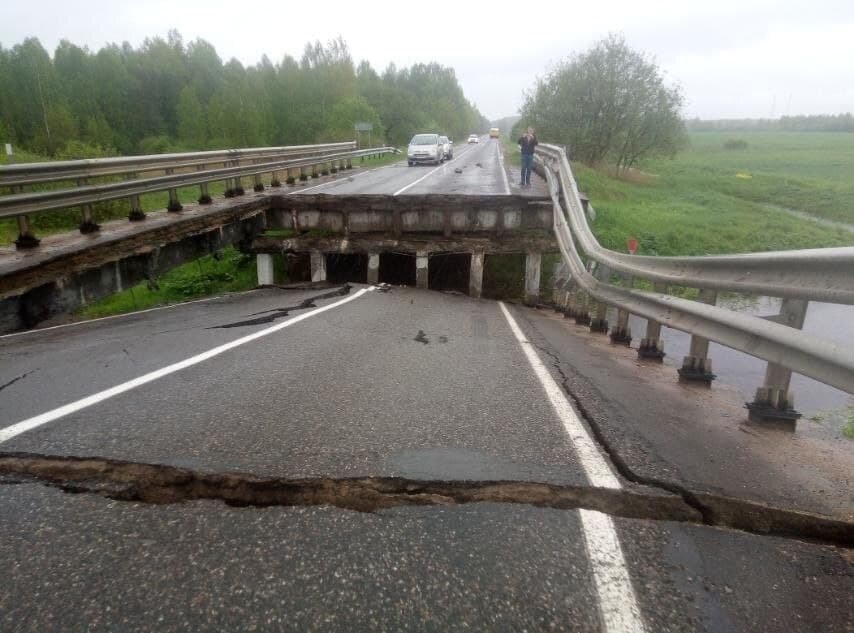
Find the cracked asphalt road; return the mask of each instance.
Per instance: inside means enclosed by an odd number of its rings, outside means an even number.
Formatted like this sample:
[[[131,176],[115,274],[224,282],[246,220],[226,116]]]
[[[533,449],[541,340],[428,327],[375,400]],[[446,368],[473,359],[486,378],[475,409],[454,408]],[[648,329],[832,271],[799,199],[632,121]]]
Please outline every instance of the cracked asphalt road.
[[[392,477],[471,486],[498,480],[528,485],[539,482],[587,490],[596,502],[608,492],[591,490],[576,450],[495,302],[398,287],[387,293],[368,292],[324,313],[309,314],[342,298],[328,290],[263,290],[92,323],[0,338],[1,429],[256,333],[260,337],[34,428],[0,444],[0,458],[11,453],[100,458],[189,469],[202,474],[237,472],[248,482],[276,476],[284,489],[300,478]],[[363,507],[359,511],[301,500],[271,505],[243,496],[239,484],[228,484],[234,496],[224,501],[125,497],[114,494],[119,483],[92,476],[63,489],[32,478],[7,476],[0,480],[0,557],[6,570],[0,588],[0,630],[543,630],[592,631],[632,630],[615,614],[609,593],[621,599],[619,579],[596,571],[595,543],[582,510],[542,507],[495,495],[483,501],[459,504],[438,489],[429,506]],[[854,620],[848,604],[854,588],[850,547],[708,526],[666,515],[627,519],[604,501],[601,506],[620,543],[621,557],[645,631],[852,631]],[[672,473],[679,451],[662,449],[644,428],[658,424],[650,403],[632,410],[632,395],[603,414],[603,395],[589,390],[595,371],[620,372],[575,344],[564,342],[543,313],[511,306],[510,311],[552,375],[598,429],[599,452],[628,494],[680,501],[661,485],[740,496],[735,474],[718,486],[703,484],[710,470]],[[252,322],[255,317],[287,308],[288,316],[271,323]],[[300,314],[304,320],[260,336]],[[761,528],[762,508],[752,518]]]

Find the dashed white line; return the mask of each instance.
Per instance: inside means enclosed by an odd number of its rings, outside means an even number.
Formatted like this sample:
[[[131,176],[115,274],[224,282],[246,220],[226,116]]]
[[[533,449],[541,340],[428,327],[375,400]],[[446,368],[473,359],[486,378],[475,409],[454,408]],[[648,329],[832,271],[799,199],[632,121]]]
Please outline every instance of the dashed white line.
[[[297,323],[355,300],[373,289],[365,288],[345,298],[286,320],[282,322],[170,365],[86,397],[41,414],[24,420],[0,430],[0,444],[23,433],[111,398],[176,372],[200,363],[240,346],[286,328]]]
[[[599,598],[599,605],[605,632],[611,633],[639,633],[645,631],[644,625],[615,527],[610,517],[602,513],[588,510],[579,510],[586,548]],[[577,415],[568,400],[503,302],[499,302],[499,306],[558,417],[569,435],[588,482],[595,487],[617,489],[622,486]]]

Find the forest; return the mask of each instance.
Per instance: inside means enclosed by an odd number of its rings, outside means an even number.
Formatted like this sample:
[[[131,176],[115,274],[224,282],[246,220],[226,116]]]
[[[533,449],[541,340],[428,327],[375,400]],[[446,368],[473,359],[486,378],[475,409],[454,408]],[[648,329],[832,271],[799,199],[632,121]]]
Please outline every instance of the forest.
[[[417,131],[435,131],[455,138],[486,130],[488,122],[466,98],[452,69],[431,62],[398,69],[393,63],[379,73],[366,60],[356,64],[344,39],[306,44],[300,60],[288,55],[276,64],[265,56],[253,66],[245,66],[235,59],[223,62],[212,43],[199,39],[185,44],[179,32],[172,30],[166,38],[148,38],[137,49],[127,43],[107,45],[96,52],[63,40],[51,56],[37,38],[29,38],[9,49],[0,45],[0,140],[49,158],[71,158],[120,154],[143,154],[237,147],[274,146],[352,140],[356,121],[372,123],[371,145],[402,145]]]

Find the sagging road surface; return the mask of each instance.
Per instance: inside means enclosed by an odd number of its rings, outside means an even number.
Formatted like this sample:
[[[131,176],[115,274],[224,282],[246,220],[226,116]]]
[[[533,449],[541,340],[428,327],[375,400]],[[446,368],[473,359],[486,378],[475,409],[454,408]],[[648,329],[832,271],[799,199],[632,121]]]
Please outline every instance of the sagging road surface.
[[[771,463],[745,464],[750,436],[712,434],[683,409],[698,398],[656,387],[546,311],[438,292],[353,285],[307,290],[265,289],[93,322],[0,337],[0,557],[0,630],[325,630],[847,631],[852,629],[851,534],[844,501],[795,491],[808,480]]]

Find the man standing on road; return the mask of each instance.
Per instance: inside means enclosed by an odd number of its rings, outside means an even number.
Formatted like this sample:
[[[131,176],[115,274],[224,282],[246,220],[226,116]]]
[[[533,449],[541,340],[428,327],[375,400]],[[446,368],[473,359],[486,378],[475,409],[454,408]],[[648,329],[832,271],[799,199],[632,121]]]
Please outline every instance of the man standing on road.
[[[521,152],[521,187],[524,188],[530,187],[530,178],[533,165],[533,160],[534,148],[538,143],[532,127],[528,127],[525,134],[519,138],[518,142]]]

